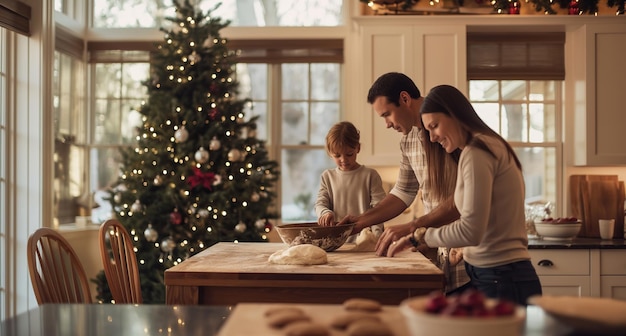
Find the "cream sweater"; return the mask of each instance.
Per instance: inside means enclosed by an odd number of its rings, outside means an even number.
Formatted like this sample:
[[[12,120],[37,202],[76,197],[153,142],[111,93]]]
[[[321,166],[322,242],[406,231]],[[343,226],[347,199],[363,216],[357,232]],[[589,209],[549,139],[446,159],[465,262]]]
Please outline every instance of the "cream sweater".
[[[524,224],[525,220],[524,206],[525,188],[523,177],[515,162],[509,155],[504,145],[498,139],[481,135],[481,137],[496,156],[496,159],[489,153],[476,147],[466,146],[461,154],[458,167],[458,174],[454,198],[455,204],[461,216],[460,221],[438,228],[431,228],[426,231],[425,240],[428,246],[464,247],[464,260],[473,266],[482,267],[493,267],[517,261],[531,259],[527,248],[528,240]]]

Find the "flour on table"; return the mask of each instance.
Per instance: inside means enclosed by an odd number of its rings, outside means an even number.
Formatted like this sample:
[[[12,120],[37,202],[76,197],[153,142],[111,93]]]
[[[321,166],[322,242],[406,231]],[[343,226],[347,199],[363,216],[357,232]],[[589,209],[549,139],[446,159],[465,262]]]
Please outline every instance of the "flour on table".
[[[271,255],[268,260],[270,263],[288,265],[318,265],[327,263],[327,255],[326,251],[319,247],[309,244],[298,245],[292,246],[286,249],[277,251]]]
[[[355,240],[356,246],[350,251],[375,251],[375,248],[378,238],[372,231],[370,228],[366,228],[361,230]]]

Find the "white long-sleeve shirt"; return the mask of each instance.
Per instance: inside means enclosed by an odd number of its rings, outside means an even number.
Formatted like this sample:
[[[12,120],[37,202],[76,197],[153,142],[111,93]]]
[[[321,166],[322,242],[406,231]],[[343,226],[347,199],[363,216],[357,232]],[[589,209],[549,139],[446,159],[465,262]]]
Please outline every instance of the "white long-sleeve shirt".
[[[461,153],[459,161],[457,180],[454,196],[455,204],[460,214],[460,221],[437,228],[428,229],[425,236],[426,243],[431,246],[464,247],[464,260],[474,266],[481,267],[493,267],[517,261],[531,259],[527,248],[528,242],[525,226],[524,202],[525,188],[522,174],[502,142],[496,138],[479,135],[494,153],[496,157],[482,149],[472,146],[466,146]]]

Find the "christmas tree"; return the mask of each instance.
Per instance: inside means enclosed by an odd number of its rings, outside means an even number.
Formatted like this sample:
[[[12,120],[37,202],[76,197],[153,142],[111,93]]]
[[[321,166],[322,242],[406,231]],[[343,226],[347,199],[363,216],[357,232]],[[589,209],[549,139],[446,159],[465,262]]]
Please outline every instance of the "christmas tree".
[[[237,98],[238,82],[235,77],[236,52],[228,49],[227,40],[220,36],[220,31],[230,23],[210,15],[217,7],[205,13],[195,9],[188,0],[179,0],[175,3],[177,16],[166,18],[173,23],[171,29],[160,28],[166,34],[151,62],[151,78],[144,83],[149,91],[147,101],[138,109],[143,117],[143,126],[138,128],[136,144],[132,147],[122,151],[122,167],[118,183],[111,193],[110,201],[117,217],[134,239],[140,272],[143,299],[144,303],[161,303],[165,302],[164,271],[218,242],[267,241],[266,233],[272,228],[269,219],[276,218],[271,209],[275,194],[273,187],[279,176],[277,163],[269,159],[265,143],[256,138],[256,118],[245,118],[244,111],[251,101]],[[98,300],[111,303],[110,293],[102,271],[94,281],[98,284]]]

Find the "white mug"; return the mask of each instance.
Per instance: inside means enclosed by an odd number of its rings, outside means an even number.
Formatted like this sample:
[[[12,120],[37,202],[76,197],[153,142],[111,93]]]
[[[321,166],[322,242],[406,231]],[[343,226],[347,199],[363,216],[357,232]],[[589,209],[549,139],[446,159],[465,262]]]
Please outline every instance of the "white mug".
[[[599,224],[599,228],[600,236],[602,239],[612,239],[613,237],[615,220],[613,219],[599,219],[598,224]]]

